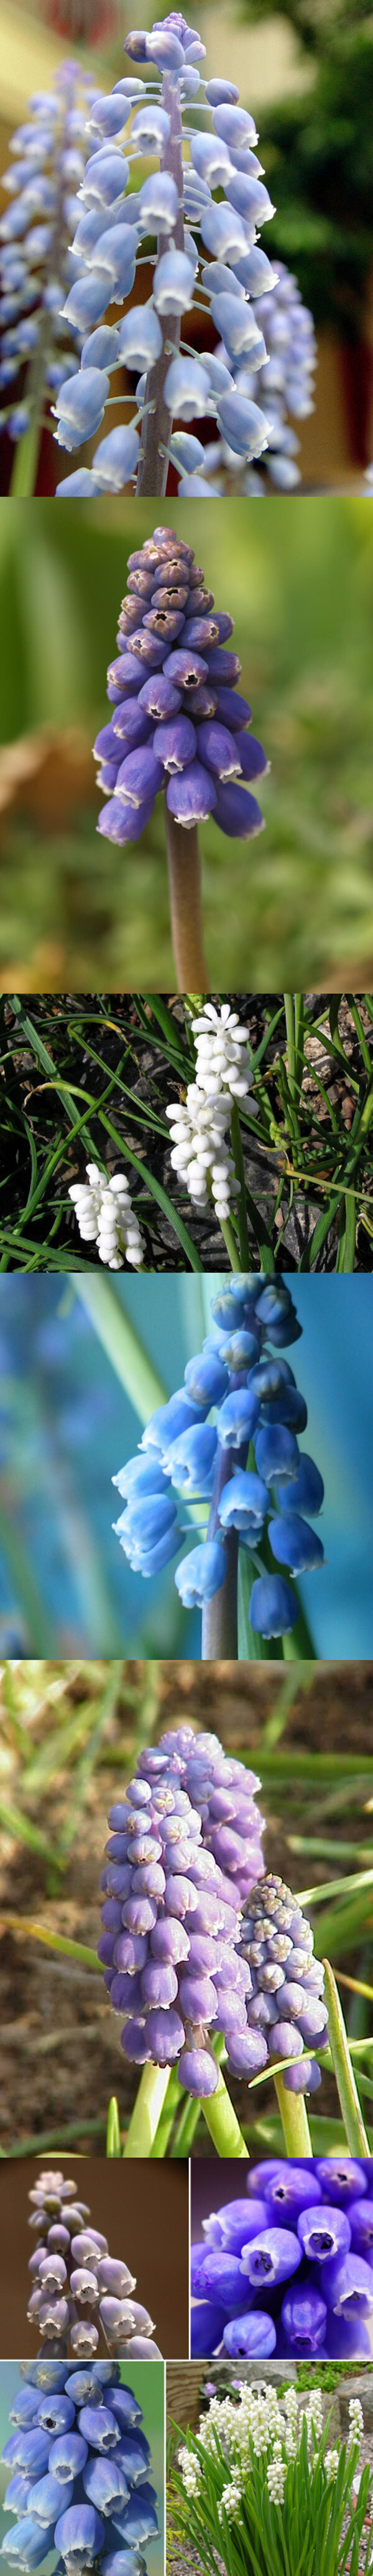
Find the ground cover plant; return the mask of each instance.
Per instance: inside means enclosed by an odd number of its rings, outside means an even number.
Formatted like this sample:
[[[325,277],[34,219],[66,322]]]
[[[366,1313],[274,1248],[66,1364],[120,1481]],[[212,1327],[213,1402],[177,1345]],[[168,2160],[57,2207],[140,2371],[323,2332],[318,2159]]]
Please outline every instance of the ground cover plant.
[[[249,1261],[271,1274],[286,1270],[371,1268],[373,1221],[371,1154],[373,1015],[371,996],[213,995],[212,1007],[219,1022],[229,1006],[249,1033],[243,1051],[247,1092],[222,1091],[223,1130],[237,1188],[225,1211],[209,1172],[203,1199],[188,1187],[188,1157],[172,1166],[172,1101],[183,1120],[189,1085],[195,1086],[198,1037],[193,1031],[196,1000],[168,1002],[165,996],[92,993],[81,997],[14,995],[0,1002],[0,1128],[3,1169],[0,1192],[0,1267],[67,1270],[97,1267],[97,1228],[90,1241],[81,1240],[69,1193],[84,1184],[89,1160],[107,1183],[117,1171],[126,1176],[133,1209],[136,1257],[147,1270],[215,1269],[217,1252],[223,1270]]]
[[[348,1672],[293,1666],[281,1683],[267,1667],[229,1668],[229,1686],[221,1668],[165,1667],[50,1665],[4,1665],[2,1685],[1,1777],[1,1974],[4,2038],[3,2151],[24,2155],[96,2139],[98,2153],[183,2156],[213,2148],[240,2160],[258,2154],[365,2156],[370,2151],[372,2079],[371,2002],[371,1853],[369,1837],[371,1668]],[[126,1785],[159,1778],[164,1723],[178,1730],[181,1687],[184,1719],[192,1720],[197,1767],[217,1735],[224,1782],[233,1767],[235,1792],[250,1808],[252,1756],[263,1780],[257,1808],[266,1816],[265,1870],[281,1872],[293,1891],[293,1906],[312,1925],[316,1958],[329,1960],[324,1990],[329,2016],[329,2041],[321,2056],[322,2081],[306,2112],[304,2095],[286,2090],[284,2060],[222,2074],[222,2036],[200,2041],[214,2089],[202,2097],[200,2060],[193,2069],[166,2065],[162,2026],[175,2004],[152,2003],[152,1973],[149,1980],[150,2040],[159,2050],[137,2071],[138,2042],[118,2033],[128,2016],[128,1967],[117,1970],[117,1991],[110,2001],[114,1970],[97,1950],[99,1880],[105,1841],[105,1814],[123,1800]],[[204,1837],[205,1896],[217,1865]],[[315,2037],[306,2047],[304,2072],[319,2060]],[[34,2132],[30,2137],[29,2054],[33,2067]],[[206,1984],[197,2002],[210,2017],[212,1998]],[[196,2007],[196,1995],[183,1987],[183,2008]],[[115,1938],[114,1911],[104,1925],[106,1940]],[[230,1882],[231,1925],[237,1903],[234,1875]],[[127,1865],[107,1855],[105,1871]],[[198,1786],[192,1802],[198,1840]],[[17,2069],[17,2122],[14,2117],[14,2062]],[[318,1832],[313,1821],[317,1791]]]

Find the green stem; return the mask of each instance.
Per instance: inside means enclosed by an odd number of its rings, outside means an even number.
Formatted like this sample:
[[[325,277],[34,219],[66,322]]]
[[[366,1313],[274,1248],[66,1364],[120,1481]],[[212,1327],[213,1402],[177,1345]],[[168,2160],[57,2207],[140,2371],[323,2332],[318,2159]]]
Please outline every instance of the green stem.
[[[35,417],[23,437],[17,442],[9,489],[9,497],[28,498],[33,497],[36,487],[39,459],[41,432],[39,420]]]
[[[141,1341],[109,1282],[100,1278],[89,1280],[80,1276],[72,1279],[74,1294],[81,1299],[93,1328],[100,1340],[115,1372],[144,1424],[152,1411],[167,1400],[163,1384],[142,1346]]]
[[[129,2122],[124,2149],[124,2159],[149,2157],[151,2153],[163,2109],[171,2072],[170,2067],[162,2068],[147,2063],[143,2070],[133,2111]]]
[[[295,1036],[294,1003],[294,996],[290,993],[284,993],[285,1016],[286,1022],[288,1059],[288,1076],[289,1088],[292,1099],[296,1099],[297,1088],[296,1083],[296,1059]]]
[[[111,2097],[108,2110],[106,2137],[106,2156],[118,2158],[122,2154],[120,2123],[118,2102],[116,2097]]]
[[[162,2160],[167,2153],[175,2121],[182,2096],[182,2091],[179,2083],[177,2069],[175,2066],[170,2073],[169,2082],[151,2153],[153,2160]]]
[[[230,1218],[224,1220],[220,1217],[219,1222],[221,1231],[228,1253],[231,1268],[233,1272],[241,1273],[241,1260],[240,1251]]]
[[[369,2144],[363,2120],[350,2056],[346,2029],[335,1977],[328,1961],[324,1959],[325,1983],[325,1998],[328,2010],[328,2026],[330,2047],[339,2099],[349,2151],[352,2156],[364,2157],[369,2154]]]
[[[234,1100],[232,1109],[231,1126],[232,1149],[235,1166],[236,1177],[239,1183],[239,1198],[237,1204],[237,1213],[239,1232],[239,1241],[241,1266],[243,1270],[250,1268],[250,1251],[247,1216],[246,1193],[246,1184],[241,1131],[238,1100]]]
[[[312,2146],[304,2095],[291,2094],[286,2088],[282,2074],[278,2074],[273,2078],[280,2114],[286,2151],[288,2156],[297,2160],[307,2157],[312,2157]]]
[[[212,2096],[201,2100],[200,2107],[215,2148],[219,2157],[248,2160],[248,2151],[221,2071],[217,2088]]]

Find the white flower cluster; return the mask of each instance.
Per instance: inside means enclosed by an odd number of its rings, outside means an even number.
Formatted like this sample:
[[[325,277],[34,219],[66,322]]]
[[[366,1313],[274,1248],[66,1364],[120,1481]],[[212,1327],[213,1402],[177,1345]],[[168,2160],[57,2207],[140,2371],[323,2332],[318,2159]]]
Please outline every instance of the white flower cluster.
[[[330,2448],[325,2455],[325,2470],[328,2477],[334,2483],[337,2477],[339,2462],[339,2454],[337,2448]]]
[[[139,1224],[132,1207],[129,1185],[125,1175],[115,1174],[108,1182],[105,1175],[93,1164],[87,1163],[85,1183],[70,1186],[68,1195],[73,1203],[81,1239],[96,1242],[100,1261],[113,1270],[121,1270],[125,1261],[136,1268],[143,1265],[144,1247]]]
[[[247,1099],[253,1080],[247,1049],[248,1029],[240,1024],[236,1013],[225,1002],[219,1010],[207,1002],[198,1018],[192,1021],[192,1029],[196,1042],[196,1080],[188,1085],[185,1104],[173,1101],[166,1110],[173,1144],[171,1163],[185,1184],[190,1195],[202,1213],[208,1210],[211,1196],[220,1222],[228,1218],[232,1201],[240,1194],[228,1140],[233,1098]]]
[[[178,2460],[181,2471],[182,2480],[186,2493],[192,2497],[199,2494],[201,2473],[198,2462],[186,2445],[181,2447],[178,2456]]]
[[[358,2442],[360,2448],[362,2436],[364,2429],[364,2420],[362,2407],[358,2398],[351,2398],[349,2405],[349,2446]]]
[[[322,2397],[321,2389],[316,2387],[311,2394],[306,2412],[308,2445],[309,2451],[313,2446],[313,2436],[317,2444],[321,2441],[323,2429]]]
[[[283,2460],[281,2442],[275,2441],[272,2457],[267,2467],[267,2486],[271,2502],[281,2506],[284,2500],[286,2473],[286,2465]]]
[[[237,2479],[232,2478],[222,2491],[221,2499],[218,2505],[218,2518],[222,2524],[223,2518],[223,2508],[229,2522],[233,2521],[239,2516],[241,2503],[242,2493],[241,2487]]]

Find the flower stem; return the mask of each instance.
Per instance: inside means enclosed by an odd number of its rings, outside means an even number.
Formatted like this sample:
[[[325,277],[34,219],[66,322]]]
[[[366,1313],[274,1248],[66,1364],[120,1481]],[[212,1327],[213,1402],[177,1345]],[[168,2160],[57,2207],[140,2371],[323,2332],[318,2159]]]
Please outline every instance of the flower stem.
[[[304,2095],[290,2093],[286,2088],[283,2076],[279,2073],[273,2078],[280,2114],[286,2151],[289,2156],[296,2159],[312,2157],[312,2146]]]
[[[243,1270],[250,1267],[250,1251],[247,1216],[246,1193],[246,1183],[238,1101],[234,1100],[232,1108],[231,1127],[232,1150],[234,1159],[236,1176],[239,1183],[240,1194],[237,1204],[237,1212],[239,1233],[240,1265]]]
[[[165,810],[166,840],[171,914],[171,931],[178,990],[182,993],[193,985],[204,993],[209,989],[208,971],[203,948],[200,864],[197,828],[188,831],[174,819],[166,803]]]
[[[329,1963],[326,1959],[324,1963],[325,1979],[325,1998],[328,2010],[328,2033],[334,2072],[349,2152],[354,2157],[364,2157],[369,2155],[369,2143],[362,2116],[350,2055],[343,2013],[334,1975]]]
[[[34,495],[37,479],[41,435],[40,424],[36,415],[22,438],[17,441],[9,489],[9,497],[20,498],[29,498]]]
[[[227,2158],[248,2159],[248,2150],[227,2089],[222,2072],[220,2072],[218,2087],[213,2095],[201,2101],[200,2107],[217,2153],[220,2157]]]
[[[220,1217],[219,1222],[222,1235],[225,1242],[229,1257],[231,1270],[240,1274],[242,1266],[239,1246],[235,1236],[233,1227],[229,1218],[224,1220]]]
[[[228,1535],[225,1548],[226,1560],[226,1576],[223,1584],[203,1606],[202,1616],[201,1659],[208,1661],[237,1659],[238,1649],[237,1604],[237,1581],[239,1533],[232,1529]]]
[[[160,355],[147,375],[145,400],[146,408],[143,419],[137,479],[137,496],[142,497],[158,494],[164,496],[167,487],[170,432],[170,412],[164,399],[164,388],[170,362],[169,343],[177,350],[180,342],[181,314],[169,313],[165,316]],[[175,181],[178,199],[178,214],[171,238],[176,251],[184,251],[182,128],[179,80],[170,72],[164,72],[161,95],[162,107],[169,119],[169,131],[160,160],[160,171],[169,173]],[[159,234],[158,247],[158,259],[169,249],[169,234]]]
[[[149,2157],[152,2149],[162,2112],[171,2072],[170,2067],[162,2068],[152,2064],[146,2064],[143,2070],[133,2111],[129,2122],[124,2149],[124,2159]]]

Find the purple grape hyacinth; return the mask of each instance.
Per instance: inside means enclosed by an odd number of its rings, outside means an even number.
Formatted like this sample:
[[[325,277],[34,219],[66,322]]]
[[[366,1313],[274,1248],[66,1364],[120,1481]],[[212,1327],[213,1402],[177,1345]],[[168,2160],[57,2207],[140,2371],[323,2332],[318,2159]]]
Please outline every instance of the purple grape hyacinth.
[[[97,94],[91,78],[77,63],[67,61],[58,68],[50,92],[37,92],[30,100],[26,119],[13,135],[10,148],[13,160],[2,181],[11,202],[0,223],[0,377],[1,421],[13,443],[20,443],[29,429],[37,438],[51,402],[64,379],[67,399],[79,372],[84,332],[71,311],[62,316],[66,295],[77,270],[69,248],[78,210],[77,191],[84,177],[88,146],[86,120]],[[83,396],[87,370],[85,365],[79,378]]]
[[[321,2072],[315,2057],[307,2055],[307,2048],[322,2049],[327,2043],[327,2009],[323,1998],[324,1968],[313,1956],[313,1936],[311,1927],[289,1889],[280,1878],[273,1874],[264,1879],[245,1901],[239,1939],[239,1955],[244,1957],[250,1970],[251,1990],[247,1999],[248,2030],[261,2031],[265,2044],[267,2060],[275,2063],[294,2058],[294,2064],[285,2066],[284,2082],[286,2090],[298,2093],[315,2091],[321,2083]],[[228,2041],[228,2054],[234,2072],[240,2072],[240,2034],[233,2033],[232,2043]]]
[[[89,2208],[77,2198],[75,2182],[54,2170],[42,2172],[29,2196],[32,2204],[31,2227],[38,2241],[30,2259],[31,2288],[27,2319],[37,2326],[43,2344],[53,2358],[70,2350],[76,2360],[88,2361],[98,2352],[100,2333],[110,2355],[131,2351],[131,2358],[159,2357],[159,2347],[153,2342],[154,2328],[149,2312],[134,2297],[136,2281],[123,2260],[110,2257],[106,2237],[91,2226]],[[64,2401],[57,2410],[56,2433],[65,2432],[69,2419]]]
[[[276,2357],[357,2359],[371,2353],[370,2331],[373,2315],[373,2265],[355,2251],[352,2219],[354,2190],[360,2187],[362,2211],[368,2189],[364,2160],[360,2166],[360,2186],[356,2184],[356,2166],[350,2163],[351,2181],[348,2209],[333,2201],[333,2159],[321,2160],[303,2161],[301,2165],[280,2158],[256,2165],[248,2174],[245,2197],[227,2202],[203,2222],[203,2239],[191,2247],[191,2355],[216,2354],[254,2358],[270,2353]]]
[[[87,2576],[91,2567],[97,2576],[147,2576],[143,2547],[158,2535],[156,2488],[150,2483],[151,2451],[143,2431],[143,2411],[131,2387],[122,2384],[119,2366],[114,2360],[92,2361],[84,2368],[72,2368],[71,2362],[47,2359],[42,2355],[35,2363],[20,2364],[23,2386],[13,2399],[9,2421],[15,2427],[3,2451],[3,2461],[12,2471],[5,2498],[5,2510],[20,2516],[2,2543],[1,2553],[8,2564],[28,2576],[54,2548],[58,2554],[57,2576]]]
[[[323,1499],[323,1481],[312,1459],[299,1451],[297,1434],[307,1427],[307,1408],[283,1351],[301,1332],[287,1281],[268,1280],[265,1275],[233,1277],[231,1284],[212,1299],[212,1327],[199,1354],[186,1365],[184,1386],[154,1413],[142,1436],[139,1455],[114,1477],[124,1506],[114,1529],[133,1569],[149,1577],[179,1553],[181,1532],[172,1491],[208,1505],[207,1536],[181,1557],[174,1579],[185,1606],[197,1603],[203,1608],[202,1655],[237,1653],[237,1566],[239,1546],[250,1553],[253,1577],[249,1617],[254,1635],[272,1639],[294,1629],[299,1613],[299,1600],[286,1577],[323,1565],[323,1545],[303,1513],[317,1514]],[[218,1622],[212,1631],[210,1605],[218,1597]],[[286,1576],[271,1569],[270,1557],[286,1569]],[[209,1444],[205,1427],[213,1411]]]
[[[265,340],[254,318],[251,297],[275,288],[277,273],[257,246],[258,231],[274,211],[255,149],[258,138],[253,117],[240,107],[237,86],[228,80],[203,82],[198,66],[205,56],[205,45],[179,12],[171,12],[149,32],[137,30],[128,35],[124,49],[141,76],[118,80],[111,95],[94,102],[90,122],[93,149],[80,190],[82,213],[72,249],[87,268],[64,309],[90,330],[83,349],[82,370],[90,363],[90,347],[111,301],[121,306],[133,290],[137,255],[145,241],[153,272],[150,300],[128,308],[112,338],[111,369],[127,365],[135,374],[135,409],[129,430],[120,424],[98,445],[91,469],[75,472],[57,491],[76,496],[108,487],[118,491],[134,478],[138,494],[166,493],[169,461],[177,470],[183,495],[197,496],[212,488],[204,480],[206,450],[188,423],[212,419],[219,433],[246,462],[261,455],[267,444],[267,417],[256,397],[248,394],[243,370],[249,353],[252,373],[267,360]],[[58,444],[79,447],[97,427],[97,375],[102,368],[102,418],[108,391],[106,351],[97,349],[90,418],[71,402],[69,388],[62,384],[56,403]],[[221,331],[232,303],[239,325],[239,370],[231,366],[229,329],[223,358],[191,352],[189,318],[198,284],[198,305]],[[160,164],[149,176],[141,177],[141,164],[151,155]],[[134,192],[130,182],[139,162],[139,185]],[[187,338],[180,337],[186,313]]]
[[[162,1737],[158,1746],[142,1752],[135,1777],[109,1816],[111,1832],[101,1884],[104,1898],[99,1953],[111,2002],[122,2018],[122,2046],[130,2062],[177,2066],[181,2084],[194,2095],[207,2097],[216,2090],[220,2073],[209,2043],[209,2029],[223,2034],[227,2047],[232,2028],[246,2034],[246,1992],[252,1981],[244,1958],[238,1956],[238,1930],[242,1903],[263,1869],[261,1816],[255,1802],[259,1779],[237,1761],[230,1761],[213,1735],[196,1735],[187,1725]],[[260,2068],[266,2053],[261,2032],[250,2034],[252,2072]]]
[[[98,782],[109,800],[99,814],[98,831],[120,846],[139,840],[152,815],[157,794],[164,790],[168,819],[188,833],[211,814],[222,833],[247,840],[264,828],[260,805],[245,784],[246,730],[252,715],[246,700],[235,693],[242,668],[238,656],[226,648],[234,628],[230,615],[217,611],[191,547],[171,528],[160,526],[128,560],[128,587],[119,615],[118,657],[108,669],[108,696],[111,708],[110,722],[99,732],[94,749],[99,763]],[[254,743],[250,774],[253,781],[263,773],[266,758],[259,743]]]

